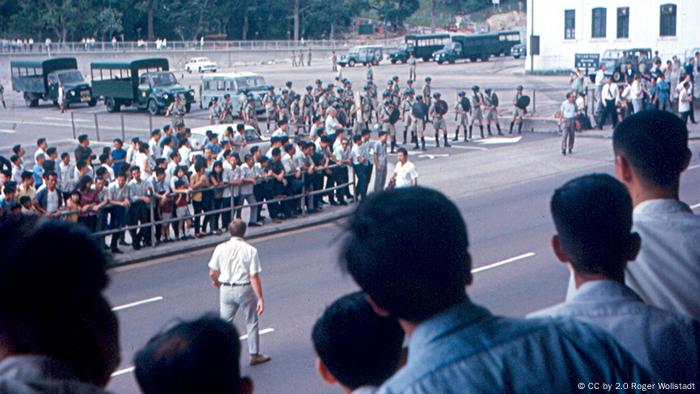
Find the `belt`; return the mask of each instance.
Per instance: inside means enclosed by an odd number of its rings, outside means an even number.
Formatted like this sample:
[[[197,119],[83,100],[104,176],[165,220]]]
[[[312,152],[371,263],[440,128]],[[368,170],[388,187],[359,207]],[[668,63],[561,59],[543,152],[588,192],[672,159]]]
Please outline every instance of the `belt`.
[[[221,284],[222,286],[235,287],[239,287],[246,286],[250,285],[250,282],[236,283],[226,283],[222,282]]]

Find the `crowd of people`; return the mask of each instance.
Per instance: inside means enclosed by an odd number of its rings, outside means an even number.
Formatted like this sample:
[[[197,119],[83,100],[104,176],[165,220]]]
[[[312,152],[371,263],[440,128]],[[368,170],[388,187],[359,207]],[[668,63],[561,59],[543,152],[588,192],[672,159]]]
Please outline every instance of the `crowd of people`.
[[[697,391],[700,380],[700,268],[700,220],[679,197],[680,177],[690,163],[687,128],[676,115],[658,111],[645,111],[623,120],[614,131],[615,176],[591,174],[578,177],[555,189],[549,204],[555,231],[551,243],[553,254],[571,271],[571,292],[563,303],[521,319],[495,315],[476,303],[465,289],[473,283],[471,245],[465,222],[458,207],[439,191],[420,187],[372,193],[352,214],[340,254],[341,265],[362,291],[342,296],[325,309],[310,333],[319,377],[348,393],[539,392],[563,393],[604,391],[625,392]],[[118,323],[103,294],[107,283],[106,256],[99,244],[82,227],[29,215],[11,216],[0,219],[0,361],[0,392],[102,393],[119,361]],[[255,387],[252,379],[241,376],[240,360],[241,346],[234,325],[207,314],[199,319],[182,321],[153,337],[134,357],[136,378],[143,393],[251,393]],[[212,282],[219,287],[251,286],[223,279],[220,262],[230,262],[225,253],[245,247],[246,255],[233,259],[246,265],[245,272],[253,278],[261,273],[256,250],[244,242],[245,222],[231,224],[231,249],[218,248],[209,265]],[[262,292],[256,307],[262,313]]]

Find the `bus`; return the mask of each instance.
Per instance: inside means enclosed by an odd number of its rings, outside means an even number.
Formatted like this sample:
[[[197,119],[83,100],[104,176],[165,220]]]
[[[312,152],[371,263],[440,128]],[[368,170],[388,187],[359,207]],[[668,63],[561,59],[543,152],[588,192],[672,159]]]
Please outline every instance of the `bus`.
[[[423,61],[430,61],[434,52],[441,49],[450,42],[450,34],[432,34],[430,35],[409,35],[405,36],[404,44],[396,51],[390,53],[390,60],[392,64],[399,62],[406,63],[411,54],[417,59],[423,59]]]
[[[27,107],[37,107],[40,100],[53,101],[55,106],[58,102],[58,93],[59,83],[63,84],[64,90],[64,105],[67,109],[71,103],[85,103],[93,107],[97,101],[93,98],[91,86],[83,80],[83,76],[77,68],[77,62],[75,58],[50,58],[41,60],[14,60],[10,61],[12,87],[14,91],[22,93]]]
[[[509,53],[511,48],[516,45],[521,43],[521,35],[519,31],[515,30],[494,33],[463,35],[453,35],[451,42],[442,49],[434,53],[433,58],[438,64],[449,63],[454,63],[459,59],[468,59],[472,61],[479,59],[483,61],[488,61],[491,56],[503,56]]]

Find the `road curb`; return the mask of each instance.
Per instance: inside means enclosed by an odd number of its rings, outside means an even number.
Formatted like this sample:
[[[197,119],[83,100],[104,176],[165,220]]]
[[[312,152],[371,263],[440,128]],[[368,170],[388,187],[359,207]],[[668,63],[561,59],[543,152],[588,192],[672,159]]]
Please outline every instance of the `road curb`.
[[[158,258],[172,256],[181,253],[204,249],[217,245],[229,238],[228,234],[224,234],[188,241],[181,241],[152,248],[146,247],[136,252],[128,252],[111,260],[109,268],[124,266]],[[246,236],[247,239],[253,239],[271,235],[280,234],[339,220],[350,215],[355,209],[354,205],[350,205],[346,207],[335,209],[331,212],[323,214],[317,214],[303,218],[277,224],[267,224],[262,227],[258,227],[250,228]]]

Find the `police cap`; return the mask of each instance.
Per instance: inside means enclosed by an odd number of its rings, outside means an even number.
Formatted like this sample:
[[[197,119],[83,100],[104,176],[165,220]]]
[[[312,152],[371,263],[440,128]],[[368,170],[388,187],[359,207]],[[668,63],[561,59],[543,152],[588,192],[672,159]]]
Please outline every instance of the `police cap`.
[[[417,95],[416,98],[416,100],[422,100],[423,98],[423,96],[421,95]]]
[[[389,99],[384,101],[385,105],[393,105],[393,101]]]
[[[463,91],[459,91],[458,94],[458,96],[463,97],[461,96],[465,96],[466,93]]]
[[[307,85],[305,89],[308,91],[313,90],[313,87],[311,85]]]
[[[289,90],[285,88],[281,90],[281,93],[284,94],[288,94],[289,92]]]
[[[396,75],[395,74],[392,78],[392,80],[397,81],[399,80],[399,77]]]
[[[477,91],[481,88],[477,85],[473,85],[472,88],[473,91]]]
[[[523,90],[523,86],[522,85],[518,85],[516,89],[519,91]]]
[[[438,92],[434,92],[436,93],[433,93],[433,97],[436,98],[440,98],[441,96],[442,95]]]
[[[410,85],[411,83],[412,85],[414,81],[411,79],[409,79],[405,82]]]
[[[433,79],[429,76],[425,77],[425,79],[426,83],[427,81],[431,81]]]
[[[291,87],[292,85],[292,81],[288,81],[284,84],[288,87]]]
[[[318,79],[314,82],[317,84],[322,84],[322,80]]]

